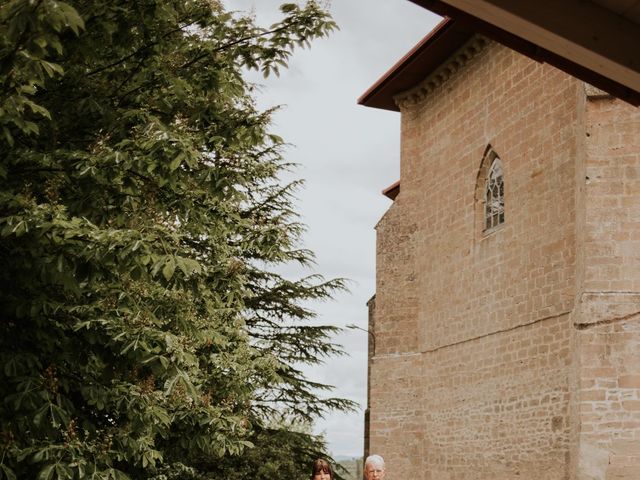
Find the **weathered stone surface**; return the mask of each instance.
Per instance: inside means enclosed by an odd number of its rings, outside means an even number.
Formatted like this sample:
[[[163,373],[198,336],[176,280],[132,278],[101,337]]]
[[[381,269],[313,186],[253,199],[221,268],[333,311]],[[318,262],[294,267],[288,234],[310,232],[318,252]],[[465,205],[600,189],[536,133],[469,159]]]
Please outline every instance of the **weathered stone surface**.
[[[376,350],[370,359],[369,451],[385,456],[389,480],[640,479],[640,110],[606,96],[588,96],[583,83],[545,64],[535,62],[497,44],[491,43],[426,95],[401,104],[402,120],[401,192],[377,226],[377,291],[370,326],[375,335]],[[489,233],[483,232],[482,158],[490,145],[503,162],[505,187],[505,223]]]

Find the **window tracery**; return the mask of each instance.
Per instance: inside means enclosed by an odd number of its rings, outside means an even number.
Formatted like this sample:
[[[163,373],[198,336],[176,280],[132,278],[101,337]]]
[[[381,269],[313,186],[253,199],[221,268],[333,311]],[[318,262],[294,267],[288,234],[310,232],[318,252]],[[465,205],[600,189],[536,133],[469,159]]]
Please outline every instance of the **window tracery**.
[[[485,230],[490,230],[504,223],[505,219],[504,208],[504,180],[502,164],[499,158],[495,157],[492,163],[486,178],[484,214],[485,224]]]

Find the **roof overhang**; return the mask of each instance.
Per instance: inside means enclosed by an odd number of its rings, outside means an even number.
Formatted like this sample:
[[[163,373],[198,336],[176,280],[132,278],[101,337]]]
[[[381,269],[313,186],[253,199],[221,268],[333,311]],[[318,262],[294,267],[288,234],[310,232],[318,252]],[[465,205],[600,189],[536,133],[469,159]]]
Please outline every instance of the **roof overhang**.
[[[411,1],[440,15],[452,17],[467,28],[499,42],[535,60],[548,63],[565,72],[636,106],[640,104],[640,54],[638,48],[640,44],[640,2],[621,2],[614,0],[547,0],[525,1],[501,0],[411,0]]]
[[[585,47],[571,49],[569,41],[561,42],[559,34],[546,33],[542,26],[526,28],[517,22],[509,24],[504,18],[512,19],[516,14],[496,13],[499,5],[504,8],[511,6],[514,12],[519,5],[521,16],[551,18],[557,31],[563,25],[573,25],[577,23],[573,13],[586,23],[579,30],[586,35],[596,36],[596,32],[603,31],[584,19],[586,14],[573,12],[564,4],[571,4],[575,9],[588,3],[583,0],[538,0],[534,2],[505,0],[409,0],[446,18],[438,25],[358,99],[358,103],[366,106],[395,111],[399,110],[394,100],[395,96],[412,88],[427,77],[477,33],[494,40],[536,61],[548,63],[563,71],[635,106],[640,105],[640,55],[637,48],[640,43],[640,26],[622,17],[611,19],[600,5],[595,5],[596,12],[602,15],[604,23],[609,26],[607,47],[601,47],[598,54],[585,57],[584,52]],[[617,58],[618,63],[626,63],[628,67],[615,69],[612,65],[613,60],[602,61],[609,51],[611,59]],[[615,34],[615,27],[624,24],[624,35],[619,39]],[[604,4],[608,0],[599,0]]]
[[[391,200],[395,200],[395,199],[400,192],[400,181],[396,181],[396,182],[383,190],[382,193],[385,196],[391,199]]]
[[[445,18],[411,50],[394,65],[372,86],[358,99],[358,103],[366,106],[395,111],[399,110],[394,100],[394,96],[409,89],[417,84],[444,62],[473,36],[474,32],[453,19]]]

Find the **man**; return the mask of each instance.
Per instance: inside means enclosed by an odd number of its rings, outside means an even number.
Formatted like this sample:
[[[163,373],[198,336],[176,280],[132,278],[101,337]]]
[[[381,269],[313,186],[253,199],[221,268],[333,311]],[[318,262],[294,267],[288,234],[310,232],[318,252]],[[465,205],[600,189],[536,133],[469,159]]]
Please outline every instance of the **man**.
[[[366,480],[383,480],[385,476],[385,466],[384,459],[379,455],[371,455],[366,458],[364,466],[364,474]]]

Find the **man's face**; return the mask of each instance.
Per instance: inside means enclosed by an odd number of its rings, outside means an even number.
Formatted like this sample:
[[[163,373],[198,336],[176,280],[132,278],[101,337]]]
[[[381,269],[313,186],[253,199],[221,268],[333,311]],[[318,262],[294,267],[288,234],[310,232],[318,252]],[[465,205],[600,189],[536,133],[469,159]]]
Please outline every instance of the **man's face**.
[[[365,470],[365,476],[366,480],[383,480],[385,476],[385,470],[382,466],[370,463],[366,465]]]

